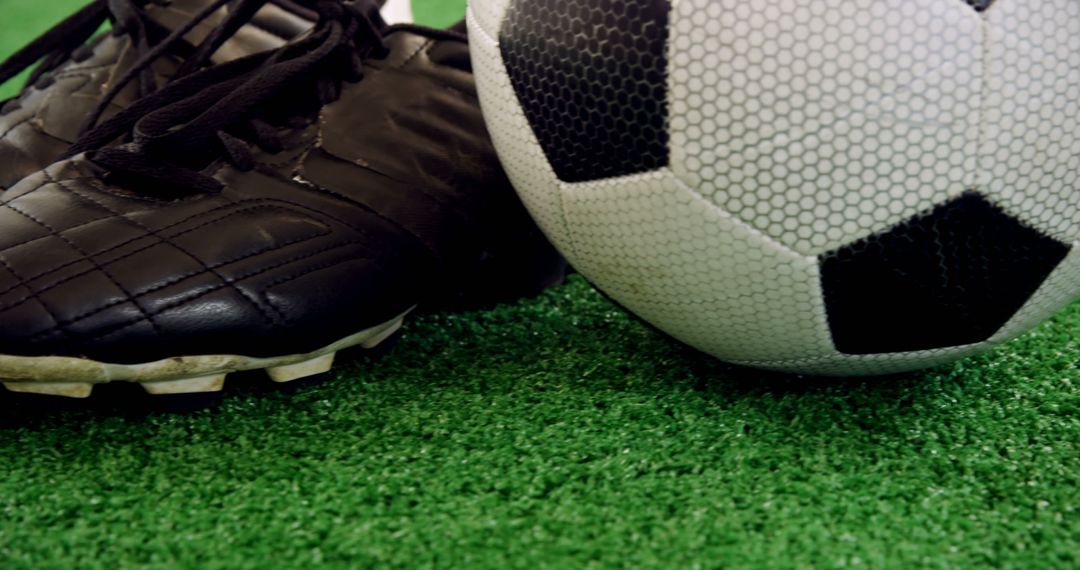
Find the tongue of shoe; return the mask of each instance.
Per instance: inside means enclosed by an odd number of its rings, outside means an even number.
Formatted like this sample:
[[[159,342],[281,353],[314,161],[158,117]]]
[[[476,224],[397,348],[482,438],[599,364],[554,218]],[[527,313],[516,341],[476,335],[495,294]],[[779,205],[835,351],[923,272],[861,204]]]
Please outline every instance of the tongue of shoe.
[[[222,44],[211,57],[212,63],[221,63],[263,51],[279,48],[292,39],[310,30],[314,25],[315,14],[298,5],[284,2],[277,4],[271,2],[259,8],[255,15]],[[164,6],[150,4],[145,8],[147,16],[165,30],[176,30],[195,18],[199,12],[211,4],[213,0],[176,0]],[[184,36],[184,40],[191,46],[199,45],[216,29],[221,25],[231,11],[228,4],[217,10]]]
[[[300,6],[282,2],[281,4],[266,3],[223,42],[209,57],[209,64],[218,64],[282,47],[289,41],[310,30],[314,25],[315,14],[307,11]],[[193,56],[192,52],[225,24],[230,13],[230,6],[226,4],[198,21],[201,12],[213,4],[213,0],[175,0],[165,5],[148,4],[144,9],[147,19],[159,26],[161,34],[167,34],[193,22],[198,23],[178,41],[172,52],[151,62],[150,66],[159,85],[165,85]],[[62,103],[53,99],[44,105],[42,126],[45,133],[70,143],[74,142],[86,127],[85,120],[79,118],[91,114],[103,95],[137,64],[142,56],[127,36],[114,41],[117,45],[98,46],[94,52],[118,50],[115,64],[109,67],[109,72],[98,90],[81,90],[76,97],[82,101],[82,105],[74,105],[66,98]],[[145,95],[137,81],[129,81],[101,114],[101,118],[107,118]]]

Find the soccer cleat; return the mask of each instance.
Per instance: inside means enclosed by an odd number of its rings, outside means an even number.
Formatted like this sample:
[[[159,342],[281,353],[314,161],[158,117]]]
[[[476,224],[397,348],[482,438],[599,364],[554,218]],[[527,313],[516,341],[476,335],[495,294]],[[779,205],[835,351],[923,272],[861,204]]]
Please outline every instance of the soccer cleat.
[[[57,160],[82,133],[173,79],[213,64],[245,58],[280,47],[312,27],[316,13],[293,1],[283,0],[96,0],[0,64],[0,85],[40,61],[20,95],[0,104],[0,191]],[[389,0],[383,13],[397,21],[411,17],[408,0]],[[96,35],[98,28],[107,20],[113,22],[113,33]]]
[[[217,393],[231,372],[262,369],[276,382],[291,382],[327,373],[337,352],[350,347],[374,348],[393,336],[416,305],[477,307],[536,293],[563,277],[564,263],[531,221],[498,163],[481,118],[464,35],[404,25],[385,32],[353,4],[325,1],[314,4],[321,17],[315,30],[268,56],[260,66],[224,64],[188,75],[129,106],[89,132],[72,147],[73,156],[26,178],[0,198],[0,382],[13,391],[85,397],[99,384],[115,381],[135,382],[154,395]],[[133,142],[118,146],[110,144],[127,133]]]

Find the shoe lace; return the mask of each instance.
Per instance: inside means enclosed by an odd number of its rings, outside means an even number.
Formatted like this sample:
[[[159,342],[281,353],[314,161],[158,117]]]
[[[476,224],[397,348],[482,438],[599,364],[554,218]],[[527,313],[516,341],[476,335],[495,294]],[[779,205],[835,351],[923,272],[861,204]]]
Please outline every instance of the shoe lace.
[[[93,128],[115,98],[133,81],[138,78],[137,95],[140,99],[159,90],[152,64],[181,43],[184,36],[226,4],[233,3],[228,15],[184,60],[174,78],[182,77],[207,65],[211,56],[270,0],[212,0],[182,25],[155,43],[149,30],[157,26],[143,8],[146,4],[167,5],[170,0],[95,0],[45,33],[0,64],[0,85],[39,62],[26,83],[43,88],[52,82],[50,73],[68,60],[83,61],[92,55],[91,38],[106,21],[113,21],[113,35],[129,35],[136,60],[109,88],[89,114],[79,132],[84,133]],[[17,98],[6,101],[3,111],[9,111],[18,105]],[[290,4],[289,0],[272,0]]]
[[[237,60],[196,72],[141,100],[83,135],[68,151],[67,157],[86,152],[88,160],[104,169],[104,178],[139,189],[139,193],[174,199],[197,193],[219,193],[223,184],[201,171],[221,157],[241,170],[253,170],[255,163],[252,145],[269,153],[281,152],[283,145],[274,122],[290,127],[301,127],[318,108],[339,98],[344,82],[360,82],[363,78],[363,59],[386,57],[388,50],[381,37],[385,26],[372,0],[343,3],[339,0],[315,0],[313,7],[319,18],[314,30],[307,36],[277,50]],[[132,142],[116,147],[105,146],[130,131]]]

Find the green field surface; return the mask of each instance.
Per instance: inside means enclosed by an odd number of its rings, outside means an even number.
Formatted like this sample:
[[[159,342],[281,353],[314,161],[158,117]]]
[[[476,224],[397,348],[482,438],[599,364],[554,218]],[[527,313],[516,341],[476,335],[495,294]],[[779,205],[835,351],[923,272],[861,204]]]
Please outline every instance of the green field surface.
[[[408,323],[401,343],[380,357],[344,359],[328,383],[293,391],[272,389],[256,375],[236,375],[219,409],[186,415],[151,414],[113,394],[60,413],[31,412],[0,399],[0,568],[301,568],[310,567],[493,568],[911,568],[1080,568],[1080,304],[995,352],[931,371],[887,378],[822,380],[755,372],[725,365],[671,341],[610,304],[578,276],[538,297],[482,313],[421,315]],[[80,4],[69,1],[0,0],[0,55],[9,54]],[[417,1],[420,20],[442,26],[462,16],[462,1]]]

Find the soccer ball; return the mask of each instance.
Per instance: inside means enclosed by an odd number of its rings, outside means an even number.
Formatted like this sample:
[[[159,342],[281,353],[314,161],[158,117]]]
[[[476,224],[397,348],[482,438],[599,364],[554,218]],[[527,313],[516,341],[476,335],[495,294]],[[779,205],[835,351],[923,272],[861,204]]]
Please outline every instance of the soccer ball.
[[[505,167],[523,200],[553,242],[582,274],[622,305],[678,339],[727,361],[755,367],[812,374],[845,375],[900,372],[952,361],[1011,339],[1052,316],[1080,294],[1080,0],[472,0],[468,17],[473,61],[488,126]]]
[[[387,0],[381,10],[381,15],[388,24],[409,23],[413,22],[413,16],[411,0]]]

